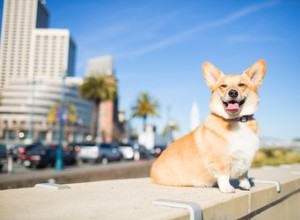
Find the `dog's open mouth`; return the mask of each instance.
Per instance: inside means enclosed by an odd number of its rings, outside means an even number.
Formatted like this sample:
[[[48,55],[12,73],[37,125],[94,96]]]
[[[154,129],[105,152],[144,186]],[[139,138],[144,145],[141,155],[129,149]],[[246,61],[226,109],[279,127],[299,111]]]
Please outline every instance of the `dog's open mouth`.
[[[245,103],[246,99],[244,99],[240,101],[235,100],[231,100],[227,102],[222,101],[224,102],[223,103],[225,107],[226,111],[227,111],[231,113],[235,113],[239,112],[244,103]]]

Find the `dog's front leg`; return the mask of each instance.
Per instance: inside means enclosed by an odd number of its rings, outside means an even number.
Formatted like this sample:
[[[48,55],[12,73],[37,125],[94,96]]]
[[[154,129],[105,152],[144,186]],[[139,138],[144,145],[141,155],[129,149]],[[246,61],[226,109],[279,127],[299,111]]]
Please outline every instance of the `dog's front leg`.
[[[235,192],[235,188],[230,184],[230,164],[227,158],[223,156],[219,155],[218,156],[214,156],[213,161],[215,161],[210,164],[212,165],[211,167],[213,171],[215,178],[216,178],[219,190],[224,193],[233,193]]]
[[[218,187],[221,192],[226,193],[233,193],[235,192],[235,188],[232,186],[231,185],[229,179],[230,179],[229,176],[225,175],[218,175],[217,178]]]
[[[215,154],[213,158],[212,158],[210,163],[207,164],[211,165],[209,167],[215,178],[216,179],[219,190],[224,193],[233,193],[235,192],[235,188],[230,184],[230,166],[228,160],[227,162],[227,158],[225,158],[222,156],[216,156]]]
[[[251,185],[248,178],[247,171],[246,173],[242,175],[239,179],[239,187],[245,190],[250,190],[251,186]]]

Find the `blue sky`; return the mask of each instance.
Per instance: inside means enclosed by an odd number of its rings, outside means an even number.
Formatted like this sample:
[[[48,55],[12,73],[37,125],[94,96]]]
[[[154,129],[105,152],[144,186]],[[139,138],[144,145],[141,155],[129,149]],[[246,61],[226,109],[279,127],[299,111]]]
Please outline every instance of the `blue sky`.
[[[267,63],[267,74],[260,90],[261,102],[258,112],[255,116],[259,121],[261,136],[272,137],[287,140],[300,136],[300,95],[299,91],[300,73],[300,2],[291,0],[277,1],[245,1],[231,0],[227,1],[165,0],[141,1],[67,0],[59,1],[47,0],[47,6],[50,12],[50,28],[66,28],[70,30],[77,45],[77,54],[76,75],[80,76],[84,75],[88,59],[109,54],[114,57],[116,74],[119,81],[120,97],[120,108],[128,112],[135,102],[139,93],[143,91],[147,92],[160,103],[160,118],[149,120],[161,129],[167,120],[167,109],[170,108],[170,117],[176,120],[181,128],[177,137],[189,131],[190,114],[192,103],[197,100],[202,121],[209,112],[208,105],[210,93],[201,74],[201,64],[206,61],[210,61],[226,73],[241,73],[258,59],[265,59]],[[138,126],[142,125],[139,120],[135,118],[134,123]]]

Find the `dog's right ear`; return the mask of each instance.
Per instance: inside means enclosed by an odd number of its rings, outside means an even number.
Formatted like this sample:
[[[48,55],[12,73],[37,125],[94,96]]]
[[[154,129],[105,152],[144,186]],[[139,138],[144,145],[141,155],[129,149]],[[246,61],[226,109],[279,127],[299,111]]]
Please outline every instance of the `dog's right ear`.
[[[203,75],[206,81],[207,86],[212,90],[213,90],[218,80],[223,74],[221,70],[220,70],[212,64],[208,62],[204,62],[202,66],[202,69]]]
[[[265,75],[266,71],[266,62],[263,60],[259,60],[255,63],[249,68],[245,71],[244,70],[244,74],[248,76],[251,81],[256,87],[257,89],[262,83],[262,81]]]

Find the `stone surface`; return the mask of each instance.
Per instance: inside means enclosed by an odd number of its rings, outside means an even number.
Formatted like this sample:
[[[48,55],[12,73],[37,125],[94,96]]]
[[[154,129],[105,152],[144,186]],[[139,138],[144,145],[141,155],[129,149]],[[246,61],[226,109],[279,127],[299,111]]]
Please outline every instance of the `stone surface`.
[[[7,190],[0,191],[0,219],[7,219],[114,219],[155,219],[159,220],[166,219],[189,219],[189,212],[185,209],[175,208],[153,205],[152,201],[158,199],[181,200],[179,201],[194,202],[199,204],[203,212],[204,219],[231,219],[246,218],[249,214],[255,219],[300,219],[300,212],[295,204],[299,204],[300,200],[300,175],[295,175],[290,172],[300,172],[300,165],[295,165],[288,168],[282,167],[267,169],[255,169],[250,171],[250,177],[260,179],[278,180],[282,185],[282,193],[276,193],[276,187],[270,184],[257,184],[248,191],[244,191],[237,189],[236,193],[226,194],[222,193],[216,188],[171,187],[152,184],[149,178],[114,180],[72,184],[67,184],[71,189],[60,190],[56,190],[45,188],[30,188]],[[255,216],[254,211],[264,208],[269,204],[274,204]],[[282,199],[282,202],[275,202]]]

